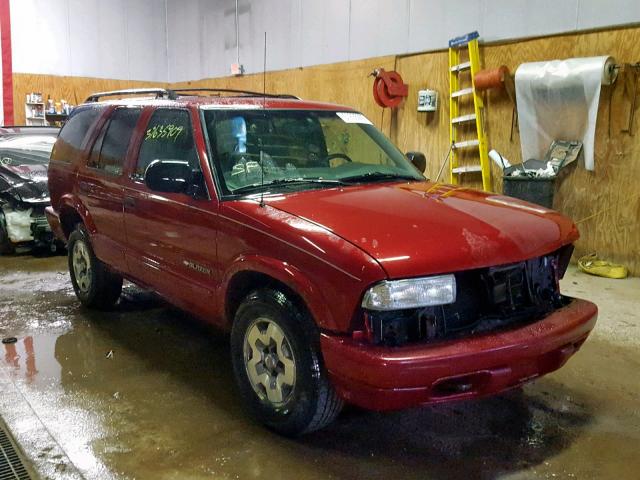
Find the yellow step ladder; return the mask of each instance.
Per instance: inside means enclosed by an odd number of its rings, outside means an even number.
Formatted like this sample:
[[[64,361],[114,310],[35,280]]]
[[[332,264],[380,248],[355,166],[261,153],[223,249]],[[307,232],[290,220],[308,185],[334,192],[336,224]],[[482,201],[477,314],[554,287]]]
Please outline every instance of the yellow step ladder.
[[[449,40],[450,113],[450,137],[451,155],[449,164],[450,168],[450,184],[459,184],[461,176],[474,173],[481,173],[483,188],[486,192],[491,190],[491,177],[488,153],[488,147],[483,125],[484,105],[481,97],[476,91],[474,85],[474,76],[480,69],[479,49],[478,42],[479,35],[477,31]],[[479,164],[459,165],[459,151],[463,149],[470,149],[478,147]],[[460,100],[473,96],[474,111],[461,114],[460,109]],[[461,133],[471,122],[475,122],[477,135],[475,138],[462,138]],[[466,50],[468,55],[462,54]]]

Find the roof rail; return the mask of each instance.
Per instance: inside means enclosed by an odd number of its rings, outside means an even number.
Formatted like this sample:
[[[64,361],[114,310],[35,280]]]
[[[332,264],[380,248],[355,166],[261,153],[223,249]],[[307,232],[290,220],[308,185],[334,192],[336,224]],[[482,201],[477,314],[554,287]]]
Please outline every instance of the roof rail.
[[[280,98],[301,99],[295,95],[287,94],[277,94],[258,92],[254,91],[233,89],[213,88],[176,88],[171,90],[172,92],[176,94],[192,92],[201,92],[224,93],[240,94],[248,96],[275,98]]]
[[[172,90],[161,88],[133,88],[131,89],[126,89],[95,93],[91,94],[84,102],[87,103],[98,102],[101,97],[113,96],[130,95],[151,94],[155,94],[157,98],[175,99],[175,95]]]
[[[266,93],[244,90],[213,88],[179,88],[175,89],[155,88],[134,88],[130,89],[126,89],[102,92],[94,93],[87,97],[84,103],[91,103],[98,102],[100,98],[112,96],[151,94],[155,94],[156,98],[175,99],[182,93],[199,92],[226,93],[235,94],[240,94],[246,96],[258,97],[277,98],[299,99],[299,97],[288,94],[276,94]]]

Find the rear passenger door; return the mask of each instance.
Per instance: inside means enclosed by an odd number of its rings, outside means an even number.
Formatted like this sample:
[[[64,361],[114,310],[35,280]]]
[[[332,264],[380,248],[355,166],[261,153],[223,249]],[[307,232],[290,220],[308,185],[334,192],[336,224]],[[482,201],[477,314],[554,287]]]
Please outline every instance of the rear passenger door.
[[[97,257],[104,262],[122,272],[126,272],[127,268],[124,252],[126,241],[123,214],[123,188],[122,183],[123,169],[131,138],[141,113],[141,108],[119,107],[113,111],[93,144],[87,163],[79,169],[77,182],[80,199],[88,210],[95,228],[92,237],[92,245]]]
[[[69,188],[74,184],[76,171],[87,145],[90,130],[100,115],[104,112],[104,107],[80,107],[74,110],[71,116],[62,129],[52,151],[48,171],[48,182],[52,205],[57,211],[60,207],[59,203],[62,195],[70,193]]]
[[[130,177],[130,183],[125,196],[125,223],[128,241],[127,258],[131,276],[159,292],[173,303],[198,315],[209,317],[215,312],[215,297],[212,293],[215,285],[216,232],[217,228],[217,201],[210,198],[203,181],[198,195],[152,191],[144,182],[144,175],[149,164],[155,160],[172,160],[187,161],[193,171],[202,173],[202,167],[194,139],[193,122],[190,111],[182,108],[158,108],[153,112],[143,134],[136,162]]]

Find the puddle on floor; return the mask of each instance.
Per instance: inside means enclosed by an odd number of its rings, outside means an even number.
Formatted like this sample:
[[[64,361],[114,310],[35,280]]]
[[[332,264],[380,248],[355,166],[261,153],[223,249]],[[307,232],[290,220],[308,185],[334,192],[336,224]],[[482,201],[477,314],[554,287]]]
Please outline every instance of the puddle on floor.
[[[226,336],[196,322],[187,315],[166,305],[156,296],[129,285],[118,307],[112,312],[95,312],[80,308],[69,285],[65,258],[29,259],[26,263],[0,261],[0,336],[17,336],[18,343],[0,346],[0,368],[9,375],[75,465],[88,478],[218,479],[275,478],[290,479],[475,478],[634,478],[640,466],[637,449],[640,444],[640,356],[637,350],[613,346],[600,339],[587,342],[581,352],[564,369],[517,391],[485,400],[381,414],[348,407],[333,426],[297,440],[282,439],[250,421],[241,409],[233,383]]]

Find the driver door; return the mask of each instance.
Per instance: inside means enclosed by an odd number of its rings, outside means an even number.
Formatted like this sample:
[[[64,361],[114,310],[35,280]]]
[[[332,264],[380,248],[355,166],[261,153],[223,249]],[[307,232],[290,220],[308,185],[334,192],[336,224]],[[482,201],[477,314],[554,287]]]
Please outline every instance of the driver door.
[[[168,298],[173,303],[197,315],[209,316],[215,312],[215,296],[213,292],[217,281],[215,266],[216,255],[217,201],[209,198],[204,181],[198,194],[157,192],[150,189],[143,181],[146,167],[155,160],[175,160],[188,161],[194,172],[203,172],[195,144],[191,116],[188,109],[170,108],[159,108],[153,112],[143,133],[137,158],[129,177],[129,185],[125,188],[124,203],[124,216],[128,245],[126,256],[129,270],[134,278]]]

